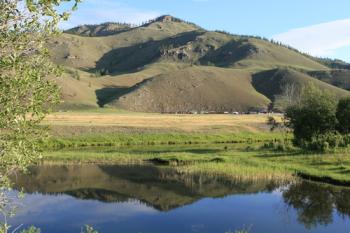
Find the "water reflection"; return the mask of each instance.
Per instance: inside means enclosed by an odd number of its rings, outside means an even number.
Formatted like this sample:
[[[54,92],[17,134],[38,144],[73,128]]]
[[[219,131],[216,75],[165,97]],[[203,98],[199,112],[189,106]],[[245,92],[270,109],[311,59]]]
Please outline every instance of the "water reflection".
[[[251,182],[236,180],[231,180],[203,175],[190,175],[182,174],[168,167],[148,166],[120,166],[94,165],[69,165],[65,166],[57,165],[33,167],[30,174],[18,176],[14,178],[17,188],[22,187],[29,194],[28,209],[17,217],[16,222],[36,224],[50,232],[75,232],[82,225],[89,223],[99,227],[102,232],[116,232],[111,230],[110,226],[116,227],[122,232],[164,232],[170,228],[177,232],[192,232],[200,227],[200,232],[224,232],[247,225],[254,225],[254,233],[267,232],[271,233],[284,232],[291,232],[295,233],[304,232],[345,232],[350,229],[350,189],[324,185],[303,181],[281,185],[269,181],[263,182]],[[290,215],[292,220],[286,226],[281,209]],[[66,224],[57,228],[57,221],[62,221]]]
[[[333,223],[333,212],[336,211],[344,217],[350,217],[350,190],[348,189],[318,184],[304,181],[293,184],[283,191],[283,197],[286,204],[291,207],[297,210],[299,222],[303,224],[309,229],[318,225],[327,225]]]
[[[122,202],[132,199],[138,200],[159,210],[164,211],[170,210],[181,206],[190,204],[197,200],[207,197],[222,197],[234,194],[253,193],[273,190],[278,186],[272,182],[249,182],[231,181],[215,177],[210,177],[203,175],[192,175],[182,174],[170,168],[153,166],[141,166],[91,165],[71,165],[67,166],[57,165],[33,167],[29,175],[20,175],[15,179],[16,187],[22,187],[28,193],[38,192],[42,194],[51,194],[64,193],[80,199],[85,199],[98,200],[104,202]]]

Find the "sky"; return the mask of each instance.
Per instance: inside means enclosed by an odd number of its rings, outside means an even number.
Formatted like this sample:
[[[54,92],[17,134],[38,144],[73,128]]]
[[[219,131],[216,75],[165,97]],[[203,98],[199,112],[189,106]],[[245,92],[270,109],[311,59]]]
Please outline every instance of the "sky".
[[[265,37],[282,42],[314,56],[336,58],[350,62],[350,0],[344,0],[230,0],[83,0],[77,11],[73,13],[71,19],[60,26],[65,29],[84,24],[96,24],[109,21],[114,22],[124,22],[138,24],[161,15],[171,15],[194,23],[208,30],[224,30],[235,34],[254,35]]]

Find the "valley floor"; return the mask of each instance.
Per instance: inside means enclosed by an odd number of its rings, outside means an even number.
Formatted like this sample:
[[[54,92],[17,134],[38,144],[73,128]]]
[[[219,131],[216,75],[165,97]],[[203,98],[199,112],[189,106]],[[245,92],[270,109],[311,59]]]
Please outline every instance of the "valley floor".
[[[91,113],[85,112],[60,113],[49,116],[44,123],[51,125],[51,138],[45,142],[44,163],[105,163],[118,164],[153,163],[164,166],[172,166],[181,172],[188,173],[201,173],[229,178],[253,180],[274,180],[282,182],[300,177],[340,185],[350,185],[350,158],[345,151],[339,151],[332,154],[312,154],[304,152],[296,148],[280,148],[284,140],[290,140],[290,135],[286,136],[281,133],[270,132],[266,123],[267,115],[244,115],[240,116],[226,115],[172,115],[125,113],[116,113],[105,111]]]
[[[219,115],[215,114],[198,115],[178,114],[161,114],[139,113],[127,112],[122,110],[104,109],[97,109],[93,111],[63,112],[48,115],[43,124],[51,125],[54,130],[60,134],[59,128],[65,128],[61,133],[74,133],[72,129],[83,128],[93,129],[98,128],[103,129],[107,132],[114,132],[124,128],[135,129],[142,131],[146,130],[196,132],[243,132],[259,132],[269,130],[266,124],[268,115],[263,114],[257,115],[239,115],[223,114]],[[281,115],[274,115],[279,119],[281,119]]]

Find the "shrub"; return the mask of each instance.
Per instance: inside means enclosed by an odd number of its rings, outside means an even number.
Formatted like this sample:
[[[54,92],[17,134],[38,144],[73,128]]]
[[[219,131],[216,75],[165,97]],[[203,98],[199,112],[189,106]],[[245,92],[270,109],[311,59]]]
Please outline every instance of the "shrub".
[[[281,126],[281,123],[276,120],[273,116],[269,116],[267,120],[267,125],[271,126],[270,127],[270,131],[274,131],[276,129],[281,128],[282,124]]]
[[[292,106],[288,107],[286,111],[285,116],[287,120],[287,126],[293,129],[294,137],[294,142],[296,145],[304,147],[310,143],[313,144],[314,140],[318,141],[320,135],[327,135],[327,137],[332,134],[335,130],[337,125],[336,110],[336,102],[335,97],[331,95],[313,87],[308,87],[310,88],[305,89],[302,95],[300,103]]]
[[[344,138],[342,135],[335,131],[336,132],[329,132],[324,134],[316,135],[311,138],[311,140],[302,140],[300,146],[303,148],[310,150],[314,150],[318,151],[327,152],[339,147],[343,147],[348,145],[349,144],[345,143]]]
[[[293,148],[289,140],[284,140],[282,141],[270,142],[266,143],[261,147],[264,149],[266,149],[278,151],[288,151],[293,149]]]
[[[346,146],[350,145],[350,134],[345,134],[347,135],[343,135],[343,141],[345,146]]]
[[[75,71],[73,75],[73,76],[76,80],[80,80],[80,75],[78,71]]]
[[[350,132],[350,97],[342,99],[338,103],[336,115],[338,122],[337,129],[340,133],[345,134],[349,134]]]
[[[335,97],[329,94],[323,92],[311,86],[304,90],[299,103],[296,104],[287,108],[285,115],[287,121],[286,126],[293,129],[294,137],[293,144],[308,150],[314,150],[326,152],[339,147],[347,147],[350,143],[350,98],[341,99],[337,104]]]

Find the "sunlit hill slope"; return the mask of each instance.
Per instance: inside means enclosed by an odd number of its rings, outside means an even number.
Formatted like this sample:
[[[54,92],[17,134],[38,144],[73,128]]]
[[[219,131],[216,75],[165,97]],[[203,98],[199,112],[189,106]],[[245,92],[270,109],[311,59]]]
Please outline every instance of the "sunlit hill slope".
[[[137,27],[125,24],[107,23],[100,25],[86,25],[70,29],[49,43],[53,61],[65,68],[64,77],[56,80],[61,89],[63,102],[59,108],[66,109],[108,107],[144,112],[208,112],[245,111],[252,109],[266,109],[272,106],[282,93],[284,85],[289,84],[301,86],[311,83],[340,97],[349,95],[350,83],[350,71],[346,63],[314,58],[283,45],[260,38],[235,35],[217,31],[208,31],[194,24],[169,16],[163,16]]]

